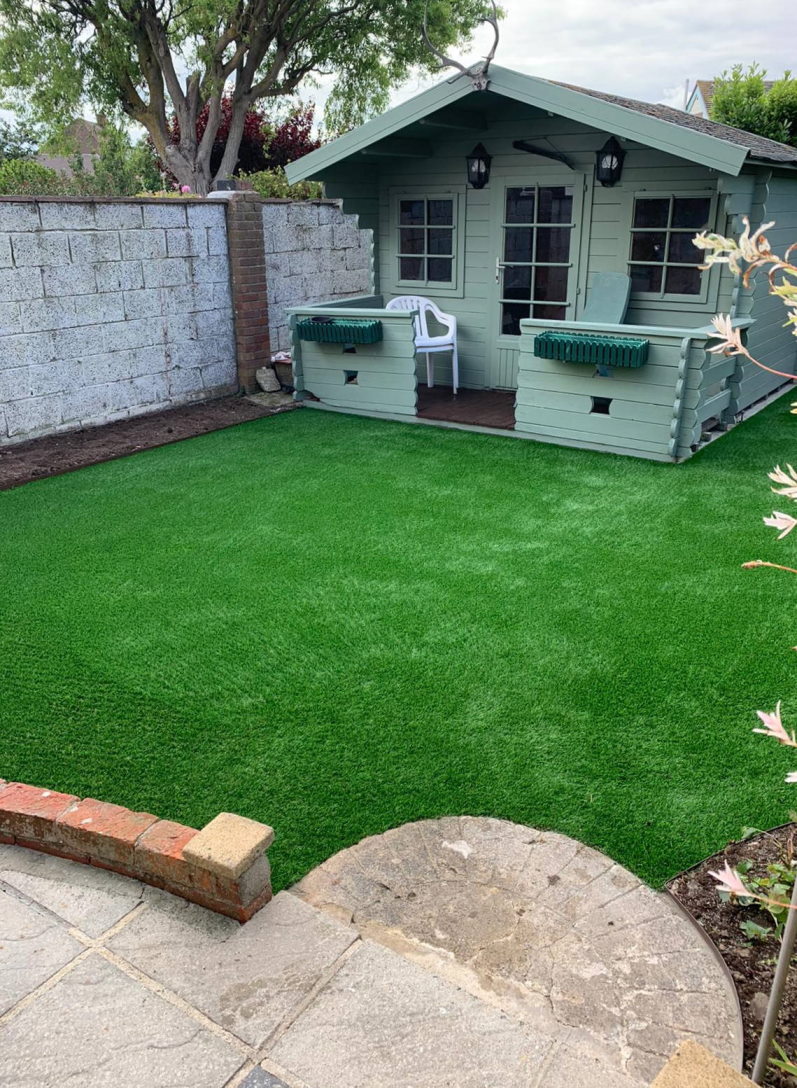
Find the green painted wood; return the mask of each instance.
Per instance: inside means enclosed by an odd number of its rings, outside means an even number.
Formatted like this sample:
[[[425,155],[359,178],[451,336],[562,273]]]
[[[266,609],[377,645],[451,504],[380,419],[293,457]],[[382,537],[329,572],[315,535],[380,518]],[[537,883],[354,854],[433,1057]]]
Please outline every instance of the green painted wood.
[[[585,394],[559,390],[552,391],[539,388],[524,387],[517,390],[517,404],[531,408],[546,408],[561,411],[580,413],[590,413],[593,397]]]
[[[589,433],[593,436],[598,435],[604,436],[607,440],[626,439],[637,439],[655,445],[659,442],[665,450],[669,437],[669,423],[654,424],[632,420],[619,419],[614,416],[539,408],[533,405],[518,403],[516,407],[516,423],[543,425],[553,429],[560,428],[564,431]]]
[[[668,122],[539,78],[529,76],[493,65],[490,71],[490,92],[573,121],[584,123],[602,132],[608,132],[731,175],[738,175],[748,155],[747,149],[731,142]],[[443,82],[344,135],[286,167],[290,183],[313,176],[450,105],[461,103],[466,107],[488,105],[482,92],[475,92],[468,76],[461,75]]]
[[[708,419],[721,416],[724,410],[728,407],[731,397],[731,389],[725,389],[703,400],[698,411],[698,421],[703,422]]]
[[[628,381],[619,381],[614,378],[591,377],[586,379],[574,376],[523,372],[518,377],[518,393],[527,388],[557,390],[565,392],[601,397],[606,397],[625,402],[640,402],[667,406],[672,413],[675,385],[674,379],[663,385]],[[688,390],[689,406],[696,407],[699,402],[701,394],[698,388]]]

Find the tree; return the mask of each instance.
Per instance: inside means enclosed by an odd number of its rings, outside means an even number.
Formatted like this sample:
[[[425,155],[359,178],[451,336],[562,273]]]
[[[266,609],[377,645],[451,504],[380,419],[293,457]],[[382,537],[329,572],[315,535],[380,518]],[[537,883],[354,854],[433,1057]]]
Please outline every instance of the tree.
[[[320,146],[320,140],[312,135],[314,112],[313,106],[298,106],[290,111],[282,121],[277,123],[270,122],[263,111],[251,107],[245,115],[242,135],[237,157],[230,174],[250,174],[284,166]],[[210,170],[214,177],[220,169],[229,137],[233,114],[233,102],[228,94],[221,100],[221,119],[211,151]],[[197,143],[201,142],[207,127],[210,109],[206,104],[197,119],[196,130]],[[171,118],[169,137],[172,144],[180,146],[180,121],[176,115]],[[168,173],[168,166],[163,162],[163,169]],[[180,180],[171,175],[173,181]]]
[[[326,116],[333,129],[345,128],[386,105],[390,91],[416,67],[427,71],[436,65],[420,34],[427,0],[149,0],[0,0],[0,89],[11,104],[24,99],[35,117],[51,122],[67,120],[85,100],[96,109],[119,110],[146,129],[157,152],[177,179],[197,193],[206,193],[212,181],[211,154],[221,122],[225,88],[233,103],[229,133],[217,176],[230,176],[236,163],[247,112],[257,101],[285,99],[319,74],[336,74]],[[430,0],[428,21],[430,38],[441,49],[463,42],[489,9],[486,0]],[[177,115],[180,137],[177,145],[169,141],[169,114]],[[197,139],[197,120],[207,107],[207,123],[202,137]]]
[[[34,126],[23,121],[11,123],[0,120],[0,163],[10,160],[29,158],[36,154],[41,140],[41,135]]]
[[[742,65],[735,65],[715,80],[710,112],[711,119],[778,141],[797,146],[797,79],[793,79],[790,72],[786,72],[783,78],[773,83],[766,83],[766,71],[753,64],[745,70]]]

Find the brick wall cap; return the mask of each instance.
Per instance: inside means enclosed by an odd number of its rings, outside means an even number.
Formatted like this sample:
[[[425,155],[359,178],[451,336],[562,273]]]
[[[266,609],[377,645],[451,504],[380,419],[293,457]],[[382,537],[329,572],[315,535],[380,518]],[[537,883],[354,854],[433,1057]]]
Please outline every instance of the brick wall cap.
[[[229,879],[236,879],[253,865],[258,858],[265,852],[274,840],[274,832],[272,828],[256,821],[231,813],[220,813],[205,826],[183,849],[183,857],[217,875]]]
[[[752,1088],[753,1082],[718,1058],[702,1046],[691,1041],[681,1043],[674,1054],[653,1082],[651,1088]]]

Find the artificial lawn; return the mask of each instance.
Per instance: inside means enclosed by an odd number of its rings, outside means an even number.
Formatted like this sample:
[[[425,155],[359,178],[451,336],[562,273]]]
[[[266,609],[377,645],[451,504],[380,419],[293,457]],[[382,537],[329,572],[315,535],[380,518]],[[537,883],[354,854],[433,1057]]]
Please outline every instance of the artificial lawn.
[[[402,822],[447,814],[487,814],[560,831],[599,847],[655,884],[724,845],[745,824],[764,827],[783,822],[797,796],[783,781],[792,753],[752,733],[755,711],[783,699],[786,724],[797,725],[792,576],[768,570],[742,571],[741,561],[761,557],[793,563],[794,542],[778,542],[760,518],[787,501],[769,494],[766,471],[797,456],[797,423],[783,399],[683,465],[672,466],[509,439],[301,411],[244,425],[0,494],[0,776],[108,800],[198,826],[223,809],[274,824],[278,835],[272,854],[276,885],[284,886],[340,848]]]

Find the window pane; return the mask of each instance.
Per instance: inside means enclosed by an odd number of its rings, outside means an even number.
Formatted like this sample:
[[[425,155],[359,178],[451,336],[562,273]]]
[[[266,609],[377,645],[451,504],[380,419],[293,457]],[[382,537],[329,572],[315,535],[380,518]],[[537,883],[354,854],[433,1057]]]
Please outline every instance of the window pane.
[[[400,200],[400,222],[402,225],[407,224],[424,224],[424,199],[418,200]]]
[[[567,313],[565,306],[542,305],[535,305],[533,309],[533,317],[541,320],[562,320],[566,319]]]
[[[430,199],[428,202],[428,223],[435,226],[453,225],[453,201],[450,199]]]
[[[402,280],[424,280],[424,259],[411,257],[409,258],[400,258],[399,263],[400,267],[399,278]]]
[[[508,188],[506,196],[506,223],[534,223],[535,189],[531,188]]]
[[[632,234],[631,258],[634,260],[651,261],[659,262],[664,260],[666,239],[667,236],[665,232],[637,233]]]
[[[502,314],[501,333],[505,335],[520,335],[520,330],[519,321],[530,317],[530,305],[519,303],[505,303],[502,307]]]
[[[565,262],[569,259],[570,237],[572,231],[568,228],[538,228],[536,234],[536,261],[545,263],[552,262]]]
[[[635,202],[634,227],[667,227],[668,221],[670,198],[638,198]]]
[[[451,258],[430,257],[427,262],[428,268],[428,277],[429,281],[442,282],[452,282],[452,262]]]
[[[670,240],[668,261],[698,264],[703,260],[703,254],[693,244],[693,233],[671,233]]]
[[[505,230],[505,237],[504,260],[509,261],[532,261],[532,241],[533,233],[532,228],[512,227]]]
[[[424,250],[424,233],[423,229],[400,229],[399,234],[399,240],[400,252],[403,254],[423,254]]]
[[[701,278],[700,271],[694,267],[671,267],[666,270],[665,293],[699,295],[701,286]]]
[[[662,278],[662,266],[630,266],[630,272],[632,283],[632,291],[657,293],[661,290]]]
[[[538,222],[545,223],[570,223],[572,218],[573,187],[539,187],[539,198]]]
[[[559,302],[565,302],[567,298],[568,269],[564,267],[552,267],[548,268],[540,267],[536,269],[534,295],[535,300],[549,300]]]
[[[453,232],[449,229],[441,228],[427,230],[427,252],[431,254],[452,254],[452,250]]]
[[[512,266],[504,268],[503,291],[503,298],[510,300],[526,300],[531,299],[532,270],[530,266]]]
[[[673,227],[702,229],[707,228],[710,210],[710,198],[676,198],[674,201],[672,223]]]

